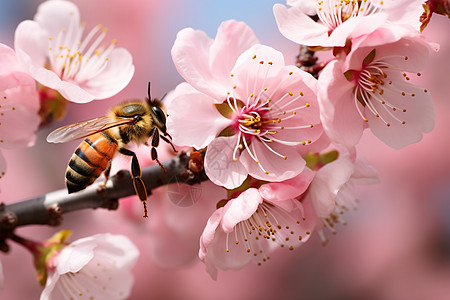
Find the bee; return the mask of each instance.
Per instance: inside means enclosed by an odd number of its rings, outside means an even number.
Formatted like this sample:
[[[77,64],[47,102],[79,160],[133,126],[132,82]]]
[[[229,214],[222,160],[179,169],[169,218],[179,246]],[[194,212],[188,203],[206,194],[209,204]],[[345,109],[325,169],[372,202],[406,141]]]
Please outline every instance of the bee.
[[[125,147],[132,141],[138,145],[148,145],[149,138],[151,142],[151,157],[165,171],[163,166],[158,159],[157,148],[161,139],[171,145],[176,153],[171,136],[167,133],[166,122],[167,115],[164,110],[161,101],[150,98],[150,81],[148,87],[148,100],[133,100],[115,106],[110,109],[106,116],[104,116],[58,128],[48,135],[47,141],[53,143],[62,143],[85,137],[71,157],[65,175],[65,181],[69,194],[82,190],[91,185],[103,172],[106,179],[101,187],[105,186],[110,174],[111,166],[111,161],[117,152],[132,158],[131,165],[131,172],[134,188],[144,207],[144,217],[148,217],[147,206],[146,208],[147,193],[144,183],[141,178],[141,169],[136,154]]]

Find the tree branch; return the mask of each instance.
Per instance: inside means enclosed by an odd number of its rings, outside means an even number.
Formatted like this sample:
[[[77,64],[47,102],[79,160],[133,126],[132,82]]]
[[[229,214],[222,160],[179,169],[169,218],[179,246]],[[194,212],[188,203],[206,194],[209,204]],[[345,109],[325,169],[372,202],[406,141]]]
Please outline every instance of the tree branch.
[[[110,177],[104,189],[98,189],[99,181],[93,184],[84,190],[73,194],[68,194],[66,189],[59,190],[52,192],[33,198],[5,205],[4,203],[0,204],[0,251],[8,251],[5,241],[17,227],[34,224],[38,224],[54,226],[61,224],[62,218],[62,214],[84,209],[89,209],[104,208],[113,210],[118,208],[118,199],[135,194],[131,176],[129,171],[121,170],[115,175]],[[142,178],[150,196],[152,189],[175,182],[180,182],[192,185],[208,180],[204,172],[202,162],[198,161],[204,157],[198,151],[194,151],[189,155],[184,152],[171,160],[162,163],[167,172],[164,172],[159,165],[153,165],[142,170]]]

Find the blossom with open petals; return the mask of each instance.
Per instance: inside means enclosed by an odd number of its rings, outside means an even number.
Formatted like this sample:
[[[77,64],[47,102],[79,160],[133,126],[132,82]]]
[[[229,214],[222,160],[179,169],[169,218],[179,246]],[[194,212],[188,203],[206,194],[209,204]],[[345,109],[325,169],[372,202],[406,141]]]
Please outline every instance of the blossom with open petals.
[[[224,270],[240,268],[252,261],[260,265],[269,259],[268,253],[275,249],[284,248],[291,250],[307,241],[316,223],[316,219],[311,206],[302,204],[297,198],[305,191],[313,178],[314,172],[306,168],[301,174],[294,178],[281,182],[264,184],[258,188],[251,187],[240,194],[215,211],[209,219],[200,240],[199,258],[205,263],[208,272],[215,280],[217,276],[217,267]]]
[[[354,190],[354,185],[365,184],[374,184],[379,182],[378,172],[370,165],[366,161],[358,159],[353,162],[346,154],[342,157],[321,167],[316,173],[304,197],[303,203],[313,205],[314,212],[321,222],[317,222],[315,230],[320,234],[324,244],[327,241],[321,229],[324,227],[328,228],[335,234],[334,223],[345,223],[340,217],[344,212],[357,206]]]
[[[236,49],[242,49],[244,44],[248,46],[248,40],[254,42],[253,34],[245,24],[234,21],[229,21],[222,24],[214,42],[205,36],[203,32],[184,29],[178,35],[171,54],[180,73],[187,82],[178,86],[167,106],[168,114],[168,127],[176,144],[201,148],[208,146],[205,158],[205,171],[212,182],[230,189],[237,187],[250,175],[255,178],[270,181],[281,181],[297,176],[303,169],[306,163],[294,147],[300,145],[310,145],[322,134],[316,97],[316,80],[309,74],[293,66],[286,66],[281,53],[269,47],[257,44],[239,55]],[[209,56],[209,63],[204,58],[206,52]]]
[[[281,4],[275,4],[273,9],[280,32],[287,38],[297,43],[310,46],[321,46],[325,47],[340,46],[344,46],[347,39],[357,37],[363,34],[368,34],[386,21],[411,25],[418,29],[420,25],[419,19],[421,14],[422,9],[420,0],[386,0],[382,1],[378,0],[367,0],[363,1],[349,0],[303,0],[301,1],[287,1],[292,7],[289,8]],[[315,22],[310,16],[316,14],[320,22]]]
[[[16,29],[15,38],[15,49],[20,60],[27,67],[26,71],[37,80],[40,84],[56,90],[67,100],[80,103],[88,102],[94,99],[102,99],[110,97],[122,90],[130,81],[134,73],[131,54],[125,49],[116,47],[116,41],[112,40],[108,45],[104,41],[108,30],[99,24],[84,35],[86,25],[80,21],[80,14],[76,5],[68,1],[56,0],[49,0],[40,5],[34,19],[21,22]]]
[[[350,147],[356,145],[360,138],[364,129],[369,127],[375,136],[389,146],[398,149],[421,140],[422,134],[431,131],[434,126],[434,106],[429,91],[425,88],[409,83],[410,76],[420,76],[419,72],[426,64],[431,48],[429,44],[415,31],[411,30],[407,27],[391,25],[387,28],[381,27],[371,34],[363,36],[353,41],[352,50],[344,60],[337,60],[328,64],[323,71],[319,79],[319,103],[321,107],[321,117],[324,128],[329,137],[336,142]]]
[[[138,250],[129,239],[124,236],[107,234],[98,234],[93,236],[80,239],[63,248],[50,262],[48,280],[40,298],[41,300],[72,299],[125,299],[129,296],[131,288],[133,284],[133,277],[130,270],[134,265],[139,254]]]
[[[0,44],[0,145],[0,149],[11,149],[17,147],[31,146],[34,145],[37,130],[40,122],[40,118],[38,114],[39,108],[39,98],[36,89],[36,83],[32,77],[22,71],[22,68],[16,57],[14,51],[6,45]],[[0,151],[0,179],[5,175],[6,169],[6,162]]]

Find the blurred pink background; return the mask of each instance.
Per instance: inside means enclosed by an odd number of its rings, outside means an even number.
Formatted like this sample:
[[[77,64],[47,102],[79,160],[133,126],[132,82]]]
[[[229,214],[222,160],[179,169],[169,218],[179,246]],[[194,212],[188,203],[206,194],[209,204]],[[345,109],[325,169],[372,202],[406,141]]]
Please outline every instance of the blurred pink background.
[[[96,233],[107,232],[127,235],[139,246],[141,255],[134,270],[135,284],[130,299],[384,299],[450,299],[450,170],[449,97],[450,45],[448,31],[450,20],[441,16],[434,16],[424,34],[431,40],[441,44],[440,53],[432,55],[428,67],[422,71],[419,84],[431,91],[436,108],[436,127],[421,142],[399,151],[388,148],[366,131],[358,149],[359,156],[365,158],[379,170],[382,184],[357,189],[361,203],[358,211],[345,214],[348,226],[338,226],[336,237],[327,232],[330,242],[323,248],[317,235],[302,247],[293,252],[279,251],[273,254],[270,262],[261,267],[250,265],[239,271],[220,271],[218,281],[212,281],[200,262],[186,260],[181,268],[166,268],[170,263],[161,263],[148,254],[155,246],[152,235],[167,235],[170,239],[175,232],[159,226],[165,209],[170,209],[162,192],[151,198],[149,219],[129,222],[121,212],[85,211],[65,215],[63,226],[56,228],[33,226],[18,229],[18,234],[37,240],[45,239],[58,230],[69,228],[75,230],[71,240]],[[278,1],[239,0],[223,1],[191,0],[143,1],[79,0],[74,2],[79,6],[82,18],[89,28],[101,23],[109,28],[108,38],[116,38],[119,45],[127,48],[133,55],[136,68],[135,76],[127,87],[113,98],[81,105],[71,104],[65,119],[40,130],[35,147],[2,152],[7,160],[8,172],[0,182],[0,201],[10,203],[64,188],[64,174],[67,163],[78,142],[55,145],[46,143],[46,135],[56,127],[101,115],[112,105],[129,98],[143,98],[146,94],[147,81],[152,81],[152,97],[160,97],[182,81],[171,61],[170,51],[178,31],[186,26],[204,31],[213,38],[220,23],[229,19],[236,19],[248,23],[262,42],[283,52],[287,62],[294,63],[298,47],[278,33],[271,6]],[[10,254],[0,254],[6,278],[5,287],[0,294],[0,299],[37,299],[42,289],[35,279],[31,256],[20,246],[12,244]],[[35,0],[3,0],[0,15],[0,42],[13,47],[14,29],[23,19],[32,19],[40,2]],[[185,249],[178,236],[171,247],[174,254],[190,251],[195,253],[201,228],[198,224],[187,223],[185,227],[179,228],[178,235],[189,232],[190,246]],[[135,204],[135,199],[121,200],[121,210]],[[180,215],[189,214],[191,210],[178,209]],[[161,146],[160,155],[167,157],[167,152]]]

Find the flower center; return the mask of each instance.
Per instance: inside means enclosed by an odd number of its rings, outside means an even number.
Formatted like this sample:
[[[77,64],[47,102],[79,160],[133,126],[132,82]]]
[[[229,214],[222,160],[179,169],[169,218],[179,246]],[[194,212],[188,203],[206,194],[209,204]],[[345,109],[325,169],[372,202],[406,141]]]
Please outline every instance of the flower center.
[[[355,0],[321,0],[317,2],[317,14],[319,18],[323,24],[327,25],[331,33],[336,27],[337,27],[349,19],[360,16],[365,16],[373,14],[378,12],[382,9],[379,5],[383,4],[383,1],[379,1],[379,4],[378,6],[373,3],[376,1],[368,0],[357,1]]]
[[[399,70],[387,60],[392,59],[402,59],[406,60],[409,58],[405,56],[396,55],[385,57],[375,60],[376,51],[374,49],[365,59],[363,63],[363,69],[360,71],[350,70],[344,73],[347,79],[355,83],[354,96],[355,105],[361,117],[365,122],[369,121],[366,115],[367,113],[372,114],[377,118],[381,119],[389,128],[392,125],[389,120],[393,120],[398,123],[404,125],[406,122],[402,113],[406,113],[407,109],[395,106],[389,98],[390,97],[406,96],[407,93],[395,84],[402,79],[398,76]],[[404,72],[402,77],[407,80],[411,79]],[[360,105],[367,108],[364,112],[361,110]],[[410,94],[413,98],[416,94]]]
[[[101,25],[95,26],[84,38],[82,38],[85,27],[85,23],[79,24],[73,15],[70,15],[70,22],[68,28],[62,28],[56,37],[49,37],[49,55],[48,68],[52,70],[63,80],[71,80],[81,83],[97,76],[105,69],[108,64],[108,56],[115,47],[116,40],[113,40],[108,47],[102,44],[108,30]]]
[[[258,101],[250,106],[245,105],[245,106],[237,110],[234,116],[234,121],[232,127],[235,133],[241,132],[245,138],[249,141],[251,140],[253,136],[262,136],[266,134],[270,128],[269,124],[274,124],[278,121],[270,119],[270,115],[268,114],[269,108],[266,103],[262,103]]]
[[[277,246],[291,250],[297,245],[301,244],[311,233],[302,226],[305,220],[303,208],[300,202],[294,200],[297,206],[291,213],[282,208],[268,202],[264,201],[259,206],[255,213],[248,219],[237,224],[234,230],[235,245],[243,244],[246,252],[253,255],[256,259],[258,265],[268,260],[270,256],[267,256],[261,243],[265,240],[277,244]],[[230,252],[229,243],[229,235],[234,233],[228,233],[226,241],[226,252]]]
[[[256,54],[251,57],[251,63],[257,66],[251,73],[229,74],[235,84],[229,91],[224,102],[215,106],[222,115],[232,120],[232,124],[220,134],[231,136],[237,136],[232,158],[236,162],[241,152],[245,150],[265,174],[269,174],[265,167],[261,165],[258,155],[269,155],[271,159],[281,158],[286,160],[288,156],[278,152],[275,148],[281,149],[287,146],[307,145],[313,142],[308,139],[301,140],[305,130],[315,126],[305,121],[308,109],[311,105],[304,100],[305,93],[298,90],[294,93],[287,88],[282,88],[294,73],[288,69],[285,74],[277,74],[278,78],[273,77],[272,70],[274,62],[257,59]],[[259,147],[257,152],[255,147],[261,145],[265,147]]]

